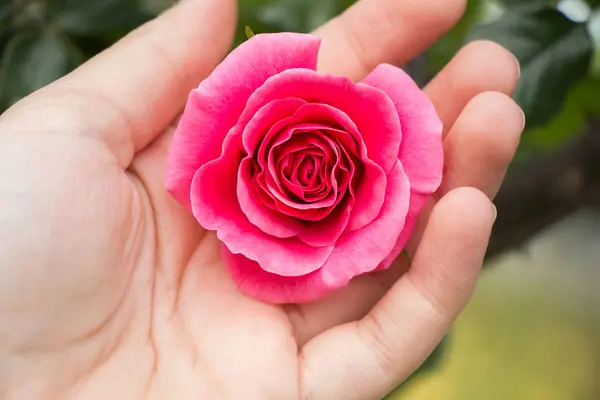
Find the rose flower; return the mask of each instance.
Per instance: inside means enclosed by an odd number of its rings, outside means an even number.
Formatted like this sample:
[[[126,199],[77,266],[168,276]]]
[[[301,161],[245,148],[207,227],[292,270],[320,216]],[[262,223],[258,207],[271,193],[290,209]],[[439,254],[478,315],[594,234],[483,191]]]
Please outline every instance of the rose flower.
[[[442,125],[431,102],[406,73],[392,65],[380,65],[359,84],[348,79],[316,72],[320,38],[304,34],[281,33],[254,36],[235,50],[192,92],[174,137],[166,168],[166,187],[177,201],[189,209],[203,228],[215,231],[222,242],[223,260],[230,274],[242,292],[266,302],[285,303],[314,301],[347,284],[355,276],[387,268],[403,249],[413,230],[419,213],[441,182],[443,162],[441,135]]]

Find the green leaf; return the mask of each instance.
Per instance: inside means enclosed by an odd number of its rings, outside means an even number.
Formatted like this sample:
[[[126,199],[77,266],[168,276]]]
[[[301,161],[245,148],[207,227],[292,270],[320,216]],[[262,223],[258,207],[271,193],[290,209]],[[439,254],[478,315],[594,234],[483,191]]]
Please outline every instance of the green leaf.
[[[401,255],[405,260],[406,261],[408,266],[410,266],[412,263],[411,257],[410,256],[406,250],[403,250],[401,253]]]
[[[85,36],[104,34],[114,30],[124,31],[128,31],[133,29],[150,19],[151,16],[137,0],[54,0],[51,4],[52,19],[59,28],[70,34]]]
[[[529,152],[545,152],[553,150],[563,145],[575,136],[583,134],[591,117],[600,115],[600,103],[598,100],[598,93],[600,93],[600,78],[596,77],[586,77],[582,81],[578,82],[568,95],[561,110],[550,122],[543,126],[528,131],[523,137],[521,144],[521,150]]]
[[[245,34],[247,38],[248,39],[249,39],[254,36],[255,36],[255,34],[252,29],[248,26],[246,26],[245,29]]]
[[[6,39],[6,36],[10,35],[11,31],[13,28],[12,18],[14,11],[14,5],[12,2],[8,2],[5,4],[0,5],[0,53],[3,48],[5,44],[1,39]]]
[[[486,25],[475,27],[469,36],[469,40],[482,39],[489,39],[499,43],[511,51],[520,60],[522,76],[514,96],[516,100],[526,113],[529,129],[545,124],[558,112],[569,90],[589,72],[593,51],[593,43],[585,24],[575,23],[553,8],[530,6],[524,6],[508,10],[501,19]]]
[[[12,37],[13,36],[13,32],[9,30],[5,31],[2,31],[0,27],[0,56]]]
[[[7,2],[7,3],[0,5],[0,22],[5,23],[6,20],[10,17],[12,12],[13,4],[12,2]]]
[[[68,43],[58,36],[50,34],[22,34],[12,38],[5,49],[0,70],[0,97],[4,106],[10,106],[25,96],[63,76],[71,70],[76,63],[70,54]]]

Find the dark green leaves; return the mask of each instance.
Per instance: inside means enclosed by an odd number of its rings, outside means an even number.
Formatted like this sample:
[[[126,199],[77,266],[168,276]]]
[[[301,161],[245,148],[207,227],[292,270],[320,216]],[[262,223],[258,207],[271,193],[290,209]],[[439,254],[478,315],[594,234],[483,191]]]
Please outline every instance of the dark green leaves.
[[[553,8],[534,6],[524,6],[511,9],[499,20],[487,25],[476,27],[470,36],[471,40],[484,38],[496,41],[513,52],[520,62],[522,74],[521,81],[515,93],[515,99],[527,114],[528,128],[541,125],[549,121],[560,109],[567,94],[577,81],[586,76],[589,70],[593,52],[593,43],[585,24],[575,23]]]
[[[572,90],[568,94],[561,110],[550,122],[538,128],[530,130],[523,138],[521,144],[523,149],[530,151],[541,152],[545,152],[555,150],[566,143],[574,137],[585,132],[589,117],[600,115],[600,101],[598,101],[598,96],[600,92],[600,79],[596,77],[588,76],[576,84]]]
[[[48,34],[25,34],[14,36],[6,47],[0,70],[0,94],[3,105],[9,106],[28,94],[54,81],[70,71],[77,64],[76,55],[70,52],[69,45],[64,39],[56,35]]]
[[[131,30],[150,18],[142,9],[141,4],[134,0],[88,0],[84,1],[80,0],[56,0],[52,3],[51,12],[54,16],[55,23],[59,28],[68,33],[82,36],[100,34],[112,30]]]
[[[280,0],[267,5],[259,10],[258,17],[264,23],[278,27],[282,30],[288,31],[307,32],[319,26],[328,20],[331,16],[335,15],[338,7],[337,1],[325,0],[306,0],[302,1],[292,0]]]
[[[0,23],[2,23],[10,16],[13,5],[11,2],[6,2],[8,3],[2,4],[0,6]]]
[[[24,96],[62,76],[84,61],[112,44],[118,39],[150,18],[156,13],[172,4],[176,0],[40,0],[30,1],[0,0],[0,112]]]
[[[316,28],[341,12],[355,2],[355,0],[241,0],[239,4],[240,26],[250,25],[258,32],[262,33],[283,31],[296,32],[308,32]],[[245,40],[243,29],[239,29],[235,44],[239,44]]]
[[[140,9],[145,13],[151,15],[156,15],[171,7],[176,4],[180,0],[137,0],[140,4]]]

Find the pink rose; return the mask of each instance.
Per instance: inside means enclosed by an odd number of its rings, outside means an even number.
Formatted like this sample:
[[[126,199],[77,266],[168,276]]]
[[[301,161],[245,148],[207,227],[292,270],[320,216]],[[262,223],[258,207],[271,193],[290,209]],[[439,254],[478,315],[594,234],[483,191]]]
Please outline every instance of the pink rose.
[[[410,236],[420,211],[441,182],[443,159],[441,137],[442,125],[431,102],[402,69],[382,64],[359,84],[348,79],[315,72],[321,39],[305,34],[281,33],[254,36],[231,53],[191,95],[173,140],[166,171],[166,187],[176,200],[188,208],[205,229],[216,230],[222,246],[225,265],[242,292],[267,302],[282,303],[314,301],[347,284],[354,276],[386,268],[399,255]]]

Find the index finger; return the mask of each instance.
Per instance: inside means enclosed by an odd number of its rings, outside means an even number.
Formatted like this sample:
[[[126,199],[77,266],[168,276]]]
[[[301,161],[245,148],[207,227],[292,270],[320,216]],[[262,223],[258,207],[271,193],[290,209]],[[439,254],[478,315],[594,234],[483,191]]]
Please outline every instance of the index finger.
[[[315,31],[314,34],[323,39],[319,60],[318,70],[322,72],[347,76],[355,80],[360,80],[368,74],[378,65],[382,63],[401,65],[407,62],[425,50],[453,26],[461,17],[466,6],[466,0],[360,0],[342,14]]]

